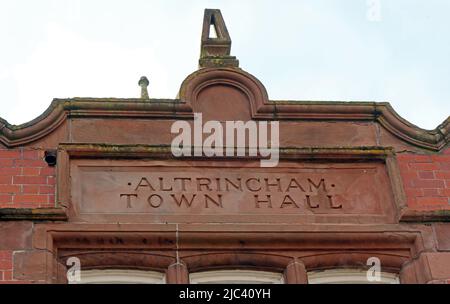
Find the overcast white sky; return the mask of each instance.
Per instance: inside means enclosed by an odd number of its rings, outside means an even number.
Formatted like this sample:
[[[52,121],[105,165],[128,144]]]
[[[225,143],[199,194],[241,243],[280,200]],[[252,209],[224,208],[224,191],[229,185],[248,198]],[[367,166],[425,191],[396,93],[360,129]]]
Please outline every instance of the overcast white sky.
[[[44,112],[53,98],[80,97],[139,97],[138,79],[145,74],[150,80],[150,96],[157,98],[174,98],[184,77],[197,69],[203,13],[204,8],[220,8],[233,41],[232,52],[240,61],[240,66],[260,79],[267,88],[270,99],[389,101],[400,115],[422,128],[433,129],[450,115],[450,0],[444,0],[254,0],[220,0],[212,1],[154,0],[0,0],[0,116],[14,124],[27,122]]]

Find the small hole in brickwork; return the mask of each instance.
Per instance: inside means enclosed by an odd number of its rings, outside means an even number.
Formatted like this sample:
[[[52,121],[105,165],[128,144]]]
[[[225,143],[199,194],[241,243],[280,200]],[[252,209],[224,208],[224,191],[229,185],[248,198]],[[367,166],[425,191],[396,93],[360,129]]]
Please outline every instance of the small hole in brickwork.
[[[48,150],[44,152],[46,153],[45,154],[44,159],[49,166],[55,166],[56,164],[57,158],[56,151],[54,150]]]

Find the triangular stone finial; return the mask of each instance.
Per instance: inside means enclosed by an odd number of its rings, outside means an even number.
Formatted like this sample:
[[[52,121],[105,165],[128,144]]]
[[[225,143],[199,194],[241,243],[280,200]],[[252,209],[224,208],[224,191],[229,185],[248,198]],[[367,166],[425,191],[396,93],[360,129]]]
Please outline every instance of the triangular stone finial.
[[[201,53],[199,63],[200,68],[209,67],[239,67],[239,62],[234,56],[230,56],[231,46],[231,39],[220,10],[216,9],[205,9],[201,42]]]

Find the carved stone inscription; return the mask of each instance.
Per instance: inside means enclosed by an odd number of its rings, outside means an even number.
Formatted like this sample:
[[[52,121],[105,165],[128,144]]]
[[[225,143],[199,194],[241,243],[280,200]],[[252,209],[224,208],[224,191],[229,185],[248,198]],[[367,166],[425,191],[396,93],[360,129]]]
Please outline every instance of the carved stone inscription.
[[[391,206],[392,196],[383,164],[359,164],[351,165],[341,164],[293,165],[277,168],[261,168],[257,167],[239,168],[231,166],[186,166],[160,165],[132,166],[131,163],[114,164],[108,166],[88,164],[72,165],[72,199],[78,205],[79,213],[108,214],[150,214],[173,215],[177,214],[202,215],[301,214],[348,214],[381,215]]]

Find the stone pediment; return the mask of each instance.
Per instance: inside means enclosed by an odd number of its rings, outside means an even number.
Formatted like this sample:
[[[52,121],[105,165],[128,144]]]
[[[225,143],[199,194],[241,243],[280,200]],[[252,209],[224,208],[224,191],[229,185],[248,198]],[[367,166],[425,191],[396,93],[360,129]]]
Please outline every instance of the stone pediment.
[[[264,86],[257,78],[241,69],[237,58],[231,55],[231,39],[220,10],[206,9],[203,22],[199,69],[191,74],[183,81],[176,99],[150,99],[147,88],[149,84],[147,77],[141,77],[138,83],[141,88],[141,98],[84,98],[54,99],[49,108],[39,117],[27,123],[18,126],[12,125],[0,118],[0,143],[8,148],[26,145],[48,148],[60,142],[127,144],[168,144],[168,138],[158,135],[168,133],[162,120],[192,120],[195,113],[202,113],[205,120],[233,121],[268,120],[275,120],[281,123],[280,145],[297,147],[330,146],[348,147],[355,146],[386,146],[419,148],[434,151],[440,151],[448,144],[450,131],[449,118],[433,130],[423,130],[400,117],[387,102],[346,102],[322,101],[270,100]],[[320,136],[320,142],[311,140]],[[93,134],[89,129],[99,130]],[[146,130],[159,131],[150,133]]]
[[[102,142],[102,139],[86,138],[77,134],[76,126],[88,125],[93,128],[112,127],[118,119],[152,129],[159,128],[153,121],[186,119],[191,120],[194,112],[203,113],[205,119],[232,120],[277,120],[282,122],[281,129],[285,126],[292,132],[288,137],[298,136],[299,140],[285,143],[289,145],[319,146],[300,139],[310,136],[317,128],[332,133],[336,132],[326,128],[331,125],[335,131],[342,126],[344,132],[354,128],[361,130],[352,132],[354,137],[359,132],[360,142],[349,141],[347,135],[340,140],[334,136],[332,142],[327,143],[327,136],[321,136],[320,146],[354,146],[367,145],[410,146],[435,151],[439,151],[447,145],[449,140],[449,118],[433,130],[423,130],[400,117],[387,102],[347,102],[323,101],[269,100],[267,92],[261,82],[250,74],[238,68],[219,68],[202,68],[188,76],[182,84],[177,99],[106,98],[84,98],[54,99],[49,108],[40,117],[19,126],[11,125],[4,120],[0,120],[0,141],[6,148],[24,145],[45,145],[45,142],[52,142],[51,137],[56,135],[60,141],[75,142]],[[142,129],[117,127],[122,137],[131,139],[125,142],[120,139],[111,138],[108,143],[145,144],[152,135]],[[136,132],[142,132],[146,137],[136,136]],[[68,127],[70,120],[73,128]],[[114,134],[114,128],[109,131]],[[168,142],[158,142],[163,145]]]

